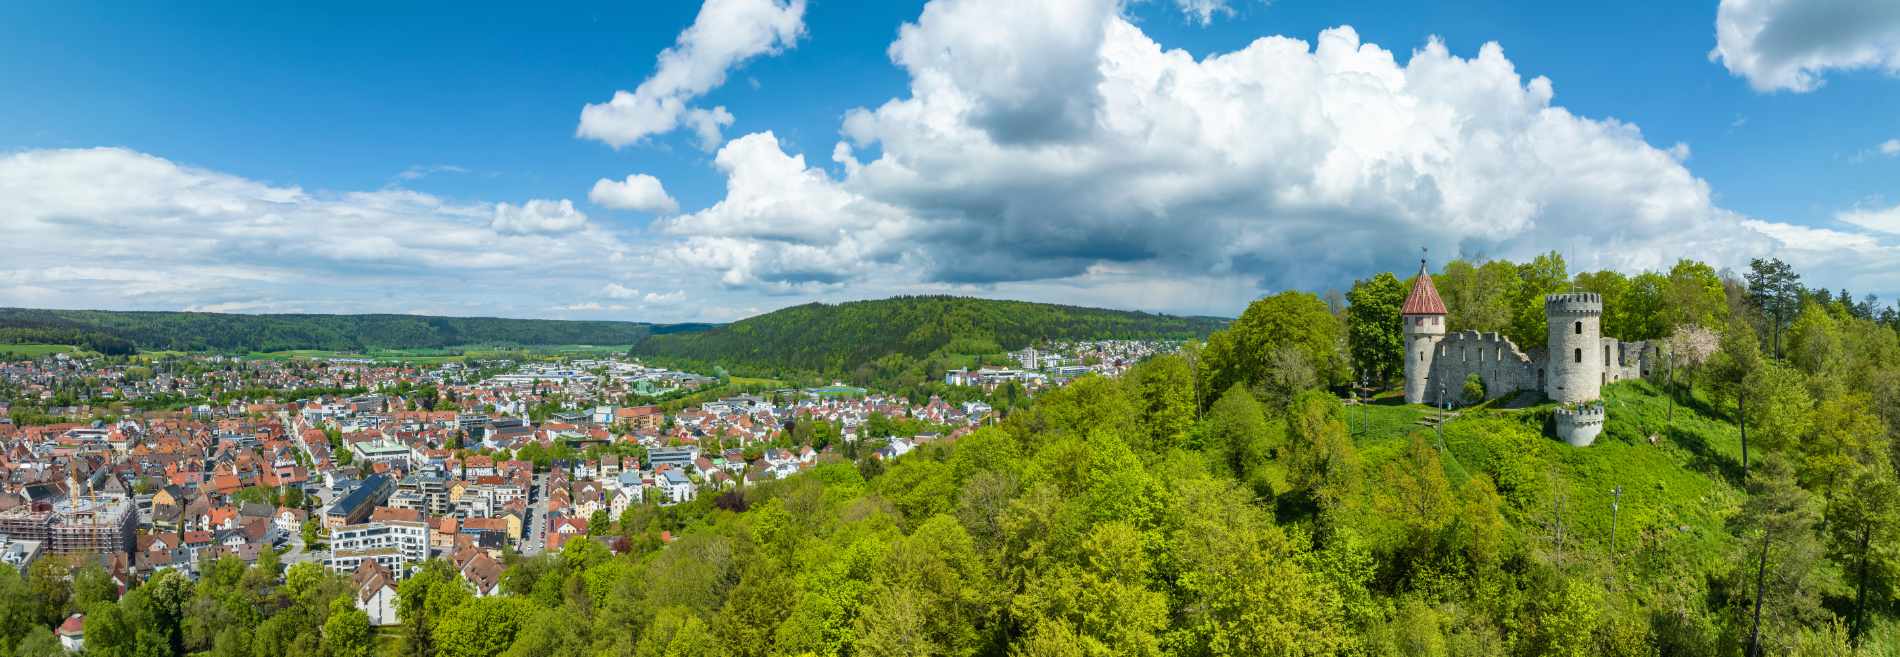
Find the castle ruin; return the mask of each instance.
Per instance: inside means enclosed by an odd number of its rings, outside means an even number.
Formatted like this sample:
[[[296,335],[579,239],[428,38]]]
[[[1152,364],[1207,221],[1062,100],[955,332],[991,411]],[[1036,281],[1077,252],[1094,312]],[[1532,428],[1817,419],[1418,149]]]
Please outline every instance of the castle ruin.
[[[1422,260],[1419,274],[1401,309],[1403,325],[1405,394],[1406,402],[1439,405],[1449,402],[1476,403],[1527,391],[1537,391],[1559,404],[1554,427],[1558,437],[1575,446],[1589,446],[1602,431],[1605,415],[1599,396],[1603,386],[1613,382],[1648,375],[1653,349],[1645,342],[1625,342],[1601,335],[1602,298],[1593,292],[1546,295],[1547,346],[1526,351],[1496,332],[1463,331],[1447,333],[1448,312]],[[1465,399],[1465,381],[1475,373],[1484,384],[1484,399]]]

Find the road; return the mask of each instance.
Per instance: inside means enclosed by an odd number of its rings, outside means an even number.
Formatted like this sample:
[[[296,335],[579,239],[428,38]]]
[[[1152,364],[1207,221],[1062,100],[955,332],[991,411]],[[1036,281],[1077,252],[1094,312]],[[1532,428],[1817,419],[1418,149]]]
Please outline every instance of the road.
[[[531,497],[528,513],[528,518],[524,519],[522,542],[520,552],[524,555],[540,554],[545,548],[544,541],[547,529],[547,475],[537,473],[533,478],[534,485],[530,493]]]

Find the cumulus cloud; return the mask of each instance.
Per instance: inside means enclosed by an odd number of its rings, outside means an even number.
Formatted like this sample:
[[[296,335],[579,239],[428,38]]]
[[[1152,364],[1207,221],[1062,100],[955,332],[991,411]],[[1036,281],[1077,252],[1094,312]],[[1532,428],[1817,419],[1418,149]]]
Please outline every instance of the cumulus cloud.
[[[693,24],[677,37],[676,44],[660,53],[655,71],[633,91],[616,91],[609,102],[585,105],[576,133],[578,137],[598,140],[617,148],[677,129],[684,123],[695,132],[702,147],[711,150],[720,144],[720,130],[735,120],[723,107],[704,109],[689,107],[689,103],[724,83],[730,70],[759,55],[773,55],[793,46],[804,31],[805,0],[705,0]]]
[[[1102,73],[1098,56],[1109,22],[1118,20],[1118,0],[1022,2],[1010,0],[930,1],[916,22],[904,25],[889,51],[890,57],[911,74],[913,93],[938,94],[966,119],[999,143],[1039,142],[1080,136],[1098,119]]]
[[[725,145],[716,155],[715,164],[727,177],[727,197],[707,209],[666,220],[658,225],[662,231],[685,238],[670,251],[680,262],[723,269],[722,282],[729,285],[776,284],[783,290],[804,283],[838,283],[870,270],[871,265],[895,261],[901,253],[901,243],[912,235],[916,222],[905,211],[844,189],[821,169],[807,166],[802,155],[786,155],[773,132],[749,134]]]
[[[674,214],[679,208],[677,201],[667,194],[660,180],[653,176],[645,174],[632,174],[621,182],[603,178],[597,181],[591,189],[588,197],[591,203],[605,207],[661,214]]]
[[[1874,69],[1900,76],[1900,3],[1889,0],[1722,0],[1718,9],[1716,24],[1717,45],[1709,54],[1710,60],[1722,63],[1731,74],[1745,78],[1755,90],[1765,92],[1786,90],[1801,93],[1819,88],[1829,72]]]
[[[1900,156],[1900,139],[1889,139],[1879,145],[1878,149],[1881,154],[1891,157],[1894,156]]]
[[[1827,241],[1874,247],[1882,242],[1845,230],[1828,237],[1718,208],[1707,184],[1689,172],[1689,145],[1654,146],[1632,123],[1576,115],[1558,104],[1551,80],[1522,75],[1495,42],[1462,57],[1436,38],[1405,54],[1363,42],[1350,26],[1323,31],[1314,42],[1275,36],[1205,58],[1164,48],[1119,14],[1112,0],[1023,3],[1010,0],[935,0],[901,31],[890,57],[910,74],[910,95],[846,114],[842,142],[830,149],[837,175],[809,165],[766,132],[735,139],[720,151],[716,164],[728,179],[728,196],[714,207],[667,221],[663,230],[681,238],[669,255],[717,271],[724,284],[797,294],[893,280],[1008,290],[1123,271],[1176,280],[1249,281],[1258,290],[1336,286],[1377,268],[1403,269],[1422,244],[1437,254],[1522,258],[1558,249],[1574,268],[1658,269],[1688,255],[1726,266]],[[1245,299],[1177,298],[1170,309],[1212,311]]]
[[[641,251],[589,223],[566,202],[532,201],[522,205],[458,202],[399,188],[365,192],[312,192],[296,186],[275,186],[126,149],[28,150],[0,156],[0,232],[13,247],[0,263],[0,305],[165,309],[196,308],[253,312],[397,312],[411,309],[418,292],[461,314],[522,315],[508,301],[577,288],[603,273],[628,275],[645,261]]]
[[[571,201],[564,199],[558,201],[535,199],[518,206],[506,203],[496,203],[490,225],[498,233],[513,235],[567,233],[586,227],[587,217],[573,206]]]

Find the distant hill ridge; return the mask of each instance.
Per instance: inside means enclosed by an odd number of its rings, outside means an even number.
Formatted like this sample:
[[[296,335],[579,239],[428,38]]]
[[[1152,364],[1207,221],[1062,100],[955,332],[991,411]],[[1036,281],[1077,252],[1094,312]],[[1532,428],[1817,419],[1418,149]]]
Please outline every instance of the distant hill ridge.
[[[894,353],[914,358],[957,347],[975,351],[1021,348],[1038,341],[1109,338],[1187,339],[1203,337],[1229,323],[1225,318],[1178,316],[1041,303],[948,296],[905,296],[879,300],[795,306],[727,324],[557,320],[379,314],[240,314],[172,311],[127,311],[0,308],[0,343],[72,344],[107,353],[162,350],[225,352],[266,352],[296,350],[356,351],[441,348],[469,345],[635,345],[634,353],[758,368],[843,371]]]
[[[1226,326],[1229,320],[1211,317],[1189,317],[1040,303],[947,296],[901,296],[887,299],[834,304],[812,303],[791,307],[699,332],[656,335],[634,346],[636,355],[682,359],[752,370],[795,370],[838,374],[895,354],[917,360],[939,351],[974,353],[1020,349],[1038,341],[1118,338],[1135,339],[1197,339]]]
[[[630,345],[654,334],[707,329],[709,324],[662,325],[617,321],[584,321],[375,314],[349,315],[299,314],[266,314],[258,315],[161,311],[121,311],[0,308],[0,343],[38,342],[76,345],[107,353],[127,353],[135,349],[226,352],[275,351],[310,349],[343,351],[437,348],[465,345]]]

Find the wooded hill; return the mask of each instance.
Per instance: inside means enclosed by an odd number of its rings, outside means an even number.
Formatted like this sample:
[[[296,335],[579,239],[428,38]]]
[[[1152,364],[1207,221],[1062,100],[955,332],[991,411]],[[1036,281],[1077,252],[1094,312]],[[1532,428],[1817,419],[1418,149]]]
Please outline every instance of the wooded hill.
[[[801,372],[843,376],[868,365],[896,371],[940,353],[987,354],[1020,349],[1042,340],[1119,339],[1199,339],[1225,326],[1229,320],[1210,317],[1188,317],[1027,302],[947,296],[906,296],[887,299],[833,304],[812,303],[783,309],[701,332],[656,335],[634,347],[635,355],[687,360],[773,376]]]
[[[660,325],[614,321],[579,321],[448,317],[383,314],[347,315],[295,314],[252,315],[188,312],[75,310],[0,308],[0,343],[42,343],[71,344],[102,353],[120,354],[138,350],[257,352],[311,349],[345,351],[434,348],[468,345],[629,345],[657,333],[704,330],[705,324]]]

